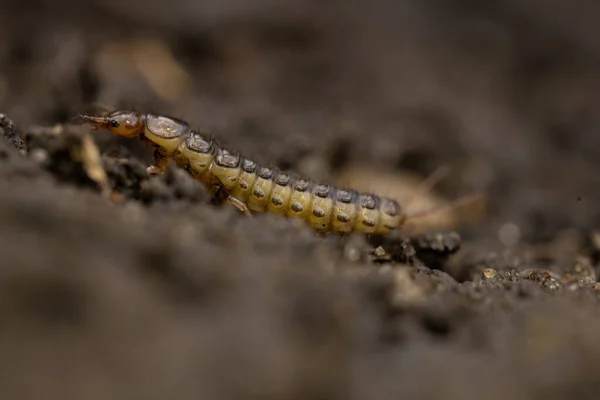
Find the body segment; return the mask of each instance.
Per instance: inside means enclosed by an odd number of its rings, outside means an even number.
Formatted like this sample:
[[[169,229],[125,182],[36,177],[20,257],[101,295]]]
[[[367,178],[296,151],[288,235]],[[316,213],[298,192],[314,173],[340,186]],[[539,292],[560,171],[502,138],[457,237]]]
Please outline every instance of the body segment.
[[[129,137],[140,137],[154,147],[155,163],[146,170],[152,174],[162,173],[172,158],[179,167],[186,169],[193,177],[209,187],[212,191],[247,214],[268,212],[287,217],[302,219],[316,230],[344,235],[356,232],[371,234],[386,234],[401,226],[405,218],[398,203],[392,199],[318,183],[296,175],[259,165],[235,152],[225,149],[209,136],[191,129],[187,123],[178,119],[151,114],[143,114],[127,111],[116,111],[104,117],[81,116],[98,129],[106,129],[118,135]]]

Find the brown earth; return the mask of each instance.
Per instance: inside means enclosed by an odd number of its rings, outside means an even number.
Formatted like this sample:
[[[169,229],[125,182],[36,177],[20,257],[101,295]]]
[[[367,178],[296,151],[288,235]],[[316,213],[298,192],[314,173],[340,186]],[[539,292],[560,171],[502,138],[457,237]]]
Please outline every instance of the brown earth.
[[[600,33],[596,20],[600,5],[588,0],[403,1],[214,0],[49,2],[7,0],[0,7],[0,307],[0,391],[3,399],[385,399],[596,399],[600,388],[600,329],[599,306],[600,218]],[[320,236],[302,224],[268,215],[247,218],[231,207],[216,207],[203,187],[175,167],[159,178],[145,175],[150,153],[140,143],[97,132],[93,141],[73,117],[101,106],[128,107],[176,116],[215,133],[224,142],[261,162],[295,170],[326,181],[342,179],[393,192],[413,179],[422,180],[443,164],[452,170],[431,192],[415,196],[415,208],[485,192],[487,208],[470,205],[448,224],[428,227],[429,236],[380,238]],[[96,145],[102,162],[94,162]]]

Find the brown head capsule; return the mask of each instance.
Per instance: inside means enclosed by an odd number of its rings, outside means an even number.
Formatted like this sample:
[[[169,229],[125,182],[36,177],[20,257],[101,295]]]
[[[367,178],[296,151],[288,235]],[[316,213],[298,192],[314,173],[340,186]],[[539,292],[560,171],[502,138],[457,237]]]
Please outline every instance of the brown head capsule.
[[[92,127],[97,130],[105,129],[116,135],[127,137],[135,137],[141,135],[143,128],[143,122],[140,114],[130,111],[117,111],[102,117],[84,115],[80,115],[83,119],[92,124]]]

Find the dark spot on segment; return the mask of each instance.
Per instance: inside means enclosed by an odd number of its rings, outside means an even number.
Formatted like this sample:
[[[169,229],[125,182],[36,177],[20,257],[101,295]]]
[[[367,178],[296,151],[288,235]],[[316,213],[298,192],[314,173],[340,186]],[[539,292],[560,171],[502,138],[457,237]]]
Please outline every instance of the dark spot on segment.
[[[272,197],[271,202],[272,204],[276,206],[280,206],[283,205],[283,200],[277,197]]]
[[[354,190],[338,189],[336,196],[336,200],[342,203],[346,204],[350,204],[356,196],[356,192]]]
[[[291,178],[290,174],[287,174],[283,173],[285,174],[279,174],[275,179],[275,183],[280,186],[285,187],[290,183]]]
[[[323,198],[327,198],[328,194],[329,196],[330,187],[329,185],[325,185],[321,184],[322,185],[317,185],[314,190],[314,194],[318,197]]]
[[[375,225],[375,221],[367,219],[363,219],[362,222],[362,224],[368,227],[374,227]]]
[[[192,131],[185,141],[186,147],[191,150],[200,153],[207,154],[215,151],[214,143],[212,139],[208,139],[194,131]]]
[[[263,190],[259,189],[255,189],[253,192],[254,196],[260,199],[261,198],[265,197],[265,194]]]
[[[318,218],[322,218],[326,215],[324,211],[320,209],[313,209],[312,212],[313,216],[314,216]]]
[[[338,214],[336,218],[339,222],[344,223],[348,223],[350,220],[349,216],[345,214]]]
[[[273,171],[271,168],[263,167],[258,171],[258,175],[260,178],[267,179],[267,180],[272,178],[273,176]]]
[[[253,173],[255,172],[257,168],[257,164],[253,161],[246,159],[244,159],[242,163],[242,169],[247,173]]]
[[[400,213],[401,209],[401,208],[398,202],[394,200],[386,198],[382,199],[382,200],[380,209],[387,215],[391,217],[395,217],[396,216]]]
[[[303,207],[300,203],[294,202],[291,206],[291,208],[294,212],[299,213],[303,211]]]
[[[244,190],[248,189],[248,185],[245,181],[241,181],[239,184],[240,188],[244,189]]]
[[[378,207],[380,203],[380,199],[378,196],[369,194],[362,194],[358,196],[358,204],[363,208],[365,208],[371,210],[378,208]]]
[[[222,150],[215,158],[216,164],[222,167],[231,168],[235,168],[239,166],[240,160],[240,156],[237,154],[233,154],[226,150]]]
[[[311,186],[312,182],[311,181],[307,179],[301,178],[296,182],[293,189],[299,192],[304,192],[308,190],[312,185]]]

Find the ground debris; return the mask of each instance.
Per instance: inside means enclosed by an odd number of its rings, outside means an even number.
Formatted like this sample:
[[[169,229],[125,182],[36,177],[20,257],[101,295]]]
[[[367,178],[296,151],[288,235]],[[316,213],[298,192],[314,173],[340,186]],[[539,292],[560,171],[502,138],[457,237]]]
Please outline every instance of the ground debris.
[[[520,278],[529,280],[540,283],[543,287],[547,289],[552,291],[561,289],[564,283],[563,279],[557,274],[547,270],[535,269],[527,269],[520,272],[519,275]]]
[[[84,127],[60,124],[51,127],[31,126],[24,134],[24,140],[29,150],[30,157],[42,167],[55,175],[60,181],[67,182],[98,189],[104,197],[110,198],[113,192],[101,159],[100,151],[89,133]]]
[[[27,149],[18,132],[16,128],[14,123],[4,114],[0,113],[0,133],[14,145],[16,149],[23,154],[26,153]]]

